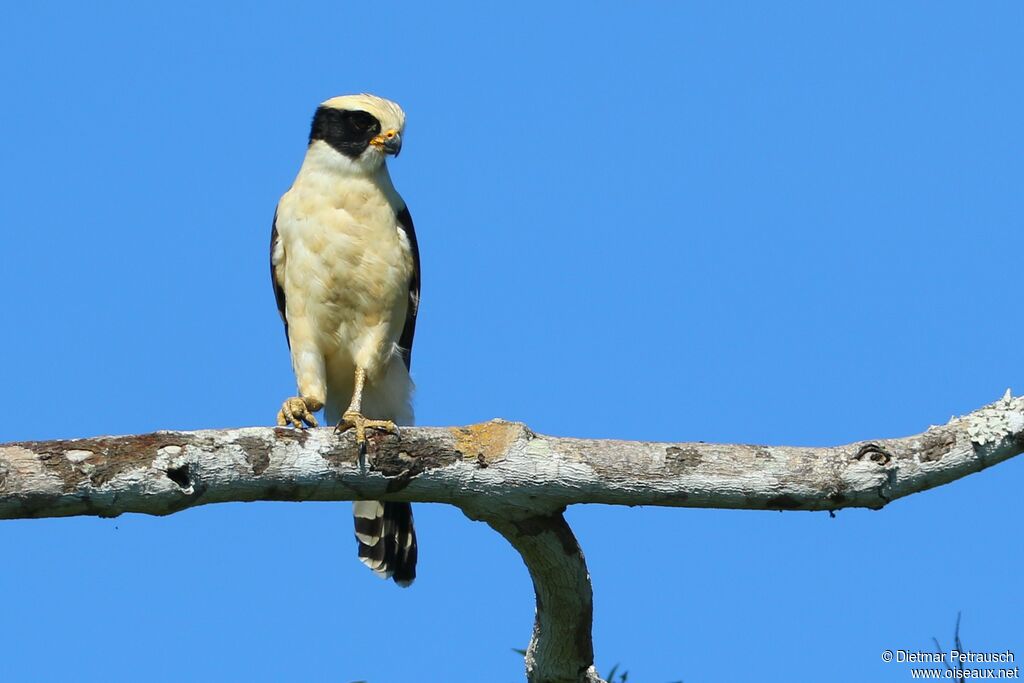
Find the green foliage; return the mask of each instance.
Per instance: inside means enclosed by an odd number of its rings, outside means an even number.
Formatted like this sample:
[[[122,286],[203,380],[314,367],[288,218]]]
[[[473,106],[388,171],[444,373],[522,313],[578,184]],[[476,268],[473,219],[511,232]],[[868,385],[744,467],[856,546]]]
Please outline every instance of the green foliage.
[[[618,672],[619,665],[617,662],[611,669],[605,678],[608,683],[627,683],[628,679],[628,671],[624,671],[620,674],[618,679],[616,679],[616,675]]]
[[[629,674],[628,670],[623,670],[620,674],[619,670],[620,664],[616,663],[604,678],[609,683],[628,683],[629,679]],[[512,648],[512,651],[524,657],[527,654],[525,649]],[[685,683],[681,680],[676,680],[669,683]]]

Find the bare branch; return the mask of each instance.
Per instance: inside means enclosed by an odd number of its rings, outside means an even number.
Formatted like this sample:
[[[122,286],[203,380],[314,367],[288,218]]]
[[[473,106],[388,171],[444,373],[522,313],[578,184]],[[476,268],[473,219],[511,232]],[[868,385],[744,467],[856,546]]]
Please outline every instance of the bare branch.
[[[331,429],[301,431],[279,428],[252,428],[0,444],[0,519],[81,515],[115,516],[124,512],[167,514],[196,505],[229,501],[386,499],[450,504],[479,511],[519,509],[533,515],[554,513],[573,503],[593,503],[751,509],[832,510],[847,507],[881,508],[891,500],[944,484],[1007,459],[1024,450],[1024,398],[1008,396],[971,414],[913,436],[822,448],[692,443],[659,443],[548,437],[535,434],[523,425],[499,420],[460,428],[403,428],[401,436],[373,434],[370,463],[359,463],[351,435],[335,436]]]
[[[370,463],[360,462],[351,435],[336,437],[331,429],[299,431],[269,427],[0,444],[0,519],[84,515],[115,516],[127,511],[163,515],[197,505],[227,501],[383,499],[453,504],[495,528],[522,554],[533,579],[538,602],[536,627],[527,655],[529,681],[596,681],[590,635],[593,600],[583,556],[561,514],[567,504],[584,503],[787,510],[832,510],[848,507],[881,508],[892,500],[953,481],[1024,452],[1024,399],[1007,394],[1000,401],[917,435],[824,448],[688,443],[658,443],[547,437],[533,433],[523,424],[497,421],[457,428],[405,428],[400,436],[374,434]]]
[[[495,514],[493,510],[477,519],[485,521],[508,540],[522,557],[533,579],[537,608],[533,634],[525,657],[528,683],[604,683],[593,666],[592,624],[593,600],[590,579],[582,552],[571,529],[560,512],[547,515],[523,516],[514,512],[510,515]]]

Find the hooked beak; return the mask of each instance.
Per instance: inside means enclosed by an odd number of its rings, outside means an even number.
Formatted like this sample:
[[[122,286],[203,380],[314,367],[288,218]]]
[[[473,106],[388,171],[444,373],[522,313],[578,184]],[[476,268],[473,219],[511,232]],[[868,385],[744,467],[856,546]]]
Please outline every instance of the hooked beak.
[[[394,129],[389,130],[373,138],[369,143],[381,149],[386,154],[392,154],[397,157],[401,149],[402,141],[400,133]]]

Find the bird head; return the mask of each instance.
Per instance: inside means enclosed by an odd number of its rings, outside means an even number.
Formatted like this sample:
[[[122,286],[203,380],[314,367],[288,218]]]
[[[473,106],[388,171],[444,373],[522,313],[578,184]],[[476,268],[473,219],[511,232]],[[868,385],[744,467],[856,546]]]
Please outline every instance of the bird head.
[[[359,94],[335,97],[325,101],[318,108],[314,116],[309,141],[311,147],[321,143],[345,158],[349,164],[369,172],[376,171],[383,163],[387,155],[397,155],[401,149],[405,118],[403,110],[394,102],[368,94]]]

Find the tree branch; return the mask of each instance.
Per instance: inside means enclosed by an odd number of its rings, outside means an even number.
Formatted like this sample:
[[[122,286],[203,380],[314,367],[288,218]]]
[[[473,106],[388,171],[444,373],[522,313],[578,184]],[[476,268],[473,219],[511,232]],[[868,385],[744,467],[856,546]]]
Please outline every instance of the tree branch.
[[[535,590],[536,610],[534,629],[525,658],[528,683],[604,683],[593,666],[592,624],[593,600],[590,579],[582,552],[571,529],[560,512],[547,515],[525,516],[495,514],[493,510],[480,518],[505,537],[522,557],[530,573]]]
[[[561,514],[566,504],[585,503],[786,510],[833,510],[848,507],[881,508],[892,500],[944,484],[1024,452],[1024,399],[1008,393],[995,403],[914,436],[822,448],[691,443],[658,443],[547,437],[533,433],[525,425],[497,420],[461,428],[404,428],[400,436],[373,434],[370,463],[359,462],[352,435],[336,436],[331,429],[301,431],[255,428],[0,444],[0,519],[82,515],[115,516],[127,511],[164,515],[196,505],[227,501],[383,499],[453,504],[495,528],[521,553],[533,579],[538,602],[537,619],[527,658],[529,681],[595,681],[590,626],[592,617],[591,588],[582,554]]]

